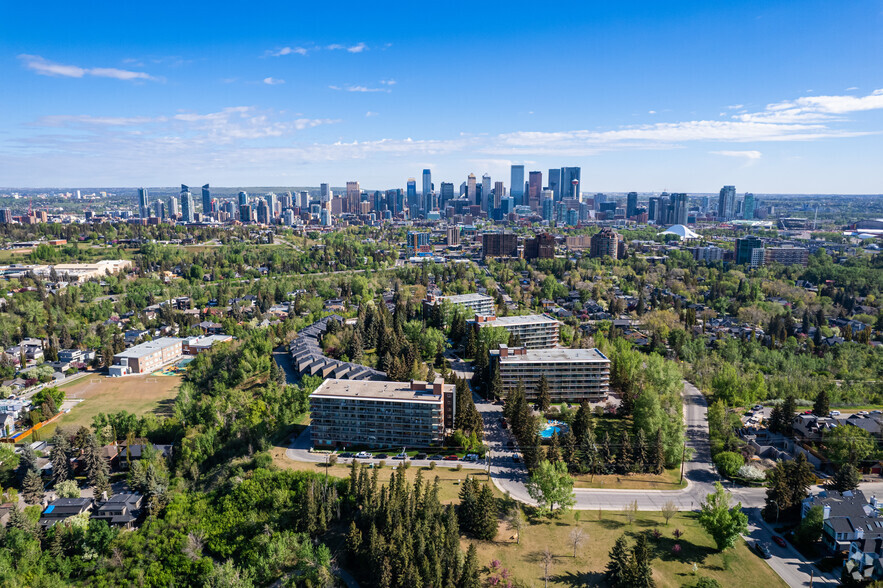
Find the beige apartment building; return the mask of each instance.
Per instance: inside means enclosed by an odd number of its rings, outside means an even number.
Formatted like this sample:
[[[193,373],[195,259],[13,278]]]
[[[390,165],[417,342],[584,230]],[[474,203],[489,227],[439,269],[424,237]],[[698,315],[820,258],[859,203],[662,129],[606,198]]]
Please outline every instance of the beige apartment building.
[[[489,327],[504,327],[509,333],[517,336],[523,346],[529,349],[540,349],[557,347],[559,338],[559,322],[555,319],[543,314],[539,315],[530,315],[497,317],[477,314],[471,323],[478,329]]]
[[[326,379],[310,396],[312,444],[316,447],[357,447],[422,448],[442,445],[447,431],[453,428],[455,405],[455,386],[446,383],[439,377],[432,383],[414,381],[408,382]]]
[[[598,402],[606,400],[609,390],[609,378],[610,360],[597,349],[538,349],[532,350],[521,347],[511,348],[502,344],[499,349],[489,351],[491,366],[498,363],[504,391],[517,388],[520,382],[523,386],[528,400],[533,401],[537,400],[537,386],[542,375],[546,377],[552,402],[580,402],[584,400]]]

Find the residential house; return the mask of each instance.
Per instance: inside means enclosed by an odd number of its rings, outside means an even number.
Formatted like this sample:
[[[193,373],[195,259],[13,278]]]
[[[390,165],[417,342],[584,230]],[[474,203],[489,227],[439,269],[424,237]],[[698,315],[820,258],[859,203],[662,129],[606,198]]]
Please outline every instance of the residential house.
[[[140,494],[124,493],[114,495],[108,499],[101,501],[92,513],[91,518],[105,521],[112,526],[120,526],[131,529],[141,514],[142,497]]]
[[[816,442],[821,440],[826,433],[839,425],[836,419],[828,417],[820,417],[813,415],[800,414],[794,417],[792,421],[792,426],[794,434],[807,440]]]
[[[90,498],[60,498],[51,502],[46,508],[41,515],[39,521],[40,526],[45,529],[69,518],[90,511],[93,506],[93,500]]]

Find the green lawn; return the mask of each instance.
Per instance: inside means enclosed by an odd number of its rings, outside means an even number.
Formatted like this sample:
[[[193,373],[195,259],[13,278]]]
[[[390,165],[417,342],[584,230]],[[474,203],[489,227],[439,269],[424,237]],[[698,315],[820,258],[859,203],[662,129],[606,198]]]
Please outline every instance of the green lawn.
[[[770,567],[740,540],[734,548],[722,554],[715,551],[713,541],[698,524],[696,513],[679,513],[666,528],[660,513],[639,512],[633,523],[629,524],[624,513],[603,511],[600,521],[598,511],[579,511],[580,523],[575,522],[573,512],[556,519],[535,519],[523,530],[520,544],[516,544],[516,533],[503,523],[494,542],[476,542],[481,567],[496,559],[511,572],[513,577],[529,586],[543,586],[542,552],[548,545],[554,556],[549,581],[549,587],[563,587],[603,585],[604,569],[609,559],[608,554],[615,540],[624,533],[629,537],[629,546],[633,545],[636,534],[660,529],[661,537],[650,541],[656,555],[652,563],[656,585],[661,588],[691,585],[697,578],[692,571],[693,562],[697,563],[699,575],[716,579],[721,586],[777,588],[787,586]],[[570,533],[578,526],[584,531],[585,539],[575,558],[569,541]],[[677,528],[684,532],[679,541],[671,534]],[[675,544],[682,546],[679,555],[672,552]],[[464,539],[464,547],[470,542]]]

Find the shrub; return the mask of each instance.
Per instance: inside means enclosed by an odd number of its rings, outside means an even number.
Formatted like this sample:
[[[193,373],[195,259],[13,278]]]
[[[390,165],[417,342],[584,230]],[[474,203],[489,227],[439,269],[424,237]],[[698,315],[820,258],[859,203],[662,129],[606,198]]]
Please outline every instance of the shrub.
[[[463,467],[462,463],[458,463],[456,467],[457,472],[462,471]]]
[[[720,473],[727,477],[732,477],[738,474],[739,470],[744,464],[744,460],[741,454],[733,452],[726,451],[718,454],[715,458],[715,463]]]
[[[429,464],[429,468],[430,470],[434,470],[436,468],[436,464],[437,465],[435,461],[431,461]]]
[[[751,481],[762,481],[765,479],[766,475],[765,471],[760,468],[746,464],[739,468],[738,477]]]
[[[381,469],[386,466],[386,461],[384,460],[380,460],[376,467]]]

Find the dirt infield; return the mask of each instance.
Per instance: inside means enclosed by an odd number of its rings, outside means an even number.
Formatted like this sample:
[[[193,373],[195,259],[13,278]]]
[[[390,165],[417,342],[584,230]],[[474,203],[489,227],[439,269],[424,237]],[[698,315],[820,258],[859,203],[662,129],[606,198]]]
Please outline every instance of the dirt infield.
[[[92,378],[86,377],[67,385],[61,387],[65,392],[67,399],[83,399],[74,408],[59,421],[59,426],[70,426],[91,425],[92,417],[100,413],[112,413],[124,410],[139,415],[151,412],[158,414],[170,414],[181,381],[181,377],[157,377],[150,375],[113,378]]]

